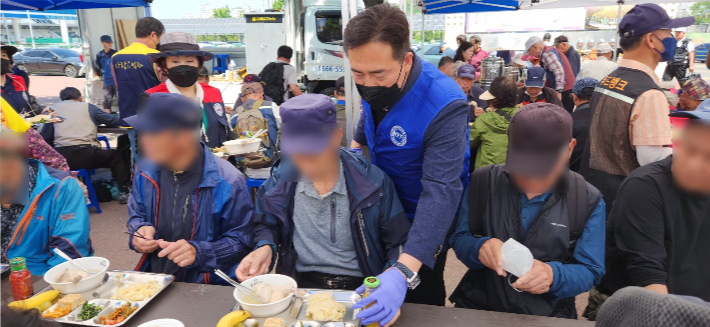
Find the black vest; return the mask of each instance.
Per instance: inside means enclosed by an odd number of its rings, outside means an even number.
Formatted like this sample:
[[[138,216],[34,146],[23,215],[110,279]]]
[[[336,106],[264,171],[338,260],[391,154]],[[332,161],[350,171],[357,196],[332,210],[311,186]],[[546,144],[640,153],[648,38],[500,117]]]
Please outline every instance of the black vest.
[[[677,47],[674,56],[669,63],[669,64],[674,65],[685,65],[688,59],[688,54],[687,47],[690,40],[686,38],[681,41],[681,45]]]
[[[636,153],[630,140],[629,127],[632,110],[637,98],[643,93],[652,89],[660,89],[651,77],[643,71],[624,67],[620,67],[600,81],[594,92],[590,102],[589,115],[590,119],[589,136],[585,146],[578,172],[584,177],[586,181],[598,188],[604,196],[608,213],[611,208],[620,184],[633,170],[639,167],[636,157]]]
[[[557,192],[553,193],[543,206],[525,235],[522,234],[522,228],[519,192],[512,185],[502,165],[495,165],[475,170],[472,174],[469,193],[470,211],[469,223],[473,235],[494,237],[503,241],[512,238],[529,248],[535,259],[545,262],[556,261],[566,263],[573,263],[573,249],[589,217],[596,207],[602,195],[578,175],[571,171],[560,183]],[[469,269],[450,298],[458,307],[524,314],[569,318],[576,318],[576,311],[573,298],[556,300],[548,294],[536,295],[526,292],[518,292],[511,287],[507,278],[500,277],[492,269],[485,268],[476,270]],[[475,185],[489,185],[488,194],[478,194]],[[579,186],[583,192],[577,192],[576,200],[567,194]],[[486,198],[484,208],[475,204],[480,197]],[[572,200],[577,204],[569,204]],[[516,280],[512,276],[511,283]]]

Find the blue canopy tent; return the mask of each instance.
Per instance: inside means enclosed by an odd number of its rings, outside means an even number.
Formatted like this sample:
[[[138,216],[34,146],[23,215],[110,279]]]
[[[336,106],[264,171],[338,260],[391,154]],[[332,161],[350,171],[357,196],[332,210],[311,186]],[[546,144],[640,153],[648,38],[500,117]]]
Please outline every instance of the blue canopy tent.
[[[422,28],[421,32],[422,40],[424,44],[424,17],[428,14],[444,14],[461,13],[484,12],[507,11],[511,11],[520,9],[520,4],[524,1],[514,0],[420,0],[417,4],[422,14]],[[424,57],[424,47],[422,46],[420,57]]]
[[[75,9],[115,8],[118,7],[134,7],[147,6],[147,4],[152,2],[152,0],[56,0],[0,0],[0,5],[3,10],[24,10],[39,11],[52,10]]]

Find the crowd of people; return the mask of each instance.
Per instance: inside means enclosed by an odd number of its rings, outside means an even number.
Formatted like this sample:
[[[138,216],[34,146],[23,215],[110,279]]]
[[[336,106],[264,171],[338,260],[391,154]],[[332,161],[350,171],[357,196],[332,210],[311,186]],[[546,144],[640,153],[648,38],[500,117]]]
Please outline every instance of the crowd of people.
[[[690,41],[682,37],[695,18],[671,18],[656,4],[635,5],[619,23],[619,43],[624,57],[615,62],[612,44],[597,44],[597,60],[580,65],[580,57],[566,36],[529,37],[524,50],[510,64],[526,72],[519,81],[508,76],[496,77],[486,90],[478,86],[482,62],[488,55],[479,36],[457,36],[457,50],[442,45],[442,58],[437,68],[411,52],[406,14],[393,5],[373,5],[350,20],[343,34],[343,46],[361,102],[361,116],[350,145],[345,140],[345,79],[338,79],[332,95],[302,94],[297,84],[292,49],[283,45],[259,75],[246,75],[236,104],[226,107],[219,90],[211,86],[204,63],[215,55],[200,49],[193,34],[166,31],[158,19],[144,18],[136,22],[136,42],[116,53],[108,36],[100,37],[104,48],[96,57],[96,72],[104,81],[103,109],[83,101],[79,89],[62,89],[60,102],[44,109],[65,122],[45,125],[39,134],[19,116],[31,111],[25,80],[10,70],[11,47],[3,47],[2,74],[3,119],[0,158],[10,173],[2,175],[2,261],[25,256],[31,273],[40,276],[59,261],[47,249],[57,247],[74,257],[93,255],[85,195],[70,169],[110,168],[128,212],[128,247],[142,255],[136,270],[174,274],[179,282],[225,284],[213,271],[219,268],[241,281],[273,271],[294,277],[300,287],[364,291],[363,278],[377,275],[381,286],[354,306],[363,324],[394,325],[403,302],[445,306],[444,269],[449,248],[468,269],[449,299],[457,307],[576,319],[575,297],[589,291],[585,318],[604,320],[604,302],[631,285],[659,293],[693,297],[690,302],[710,308],[710,285],[707,281],[710,222],[710,89],[704,79],[681,72],[681,66],[693,72]],[[211,148],[263,128],[262,155],[241,163],[247,167],[267,167],[271,172],[252,200],[243,174],[234,163],[213,155]],[[534,260],[525,272],[509,271],[502,247],[512,239],[528,249]],[[117,150],[102,149],[97,139],[97,125],[128,127],[128,140]],[[654,68],[666,61],[681,89],[663,89]],[[118,98],[119,116],[109,113],[114,95]],[[672,131],[671,118],[684,120],[686,126]],[[9,132],[27,133],[28,139]]]

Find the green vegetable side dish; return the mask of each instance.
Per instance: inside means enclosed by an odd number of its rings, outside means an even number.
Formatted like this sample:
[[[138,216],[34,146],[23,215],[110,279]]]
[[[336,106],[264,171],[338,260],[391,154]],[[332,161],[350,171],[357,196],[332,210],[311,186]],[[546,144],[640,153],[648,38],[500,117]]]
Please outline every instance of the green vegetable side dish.
[[[83,305],[81,310],[77,317],[77,320],[82,321],[87,320],[93,318],[99,314],[104,308],[102,306],[96,305],[91,304],[87,302],[86,301]]]

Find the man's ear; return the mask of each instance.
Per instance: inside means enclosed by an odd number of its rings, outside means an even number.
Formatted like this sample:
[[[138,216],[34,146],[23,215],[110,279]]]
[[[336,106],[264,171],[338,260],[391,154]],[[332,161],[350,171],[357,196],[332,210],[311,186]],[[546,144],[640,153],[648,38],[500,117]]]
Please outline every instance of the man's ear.
[[[569,158],[571,158],[572,154],[574,149],[577,144],[577,140],[574,138],[573,138],[570,143],[569,148]]]

